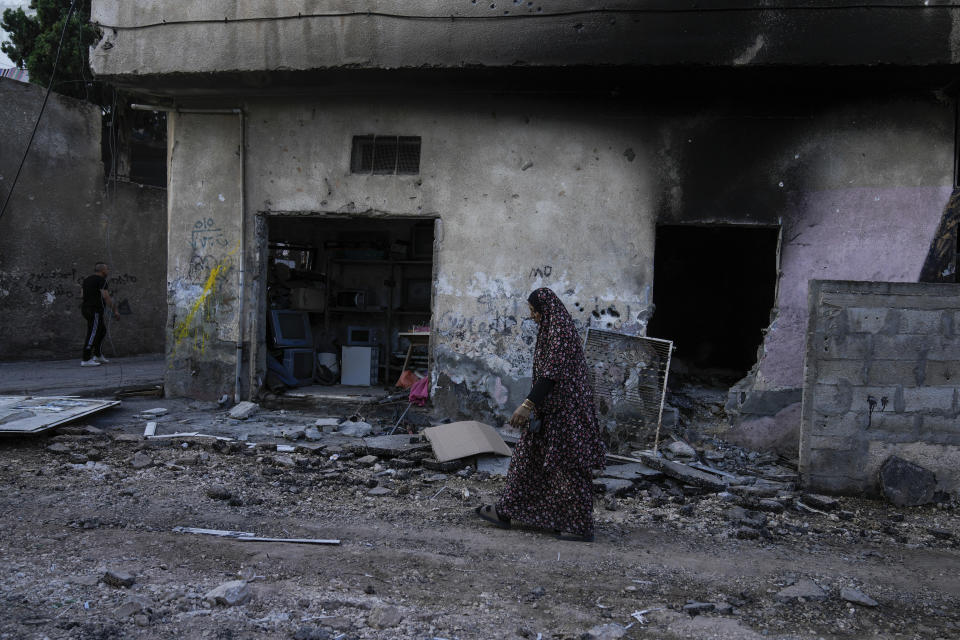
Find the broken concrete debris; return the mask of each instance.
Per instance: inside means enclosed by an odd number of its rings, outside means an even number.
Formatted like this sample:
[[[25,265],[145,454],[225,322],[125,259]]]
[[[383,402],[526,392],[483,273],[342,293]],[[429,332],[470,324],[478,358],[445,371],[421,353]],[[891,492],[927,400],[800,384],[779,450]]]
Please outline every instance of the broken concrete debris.
[[[896,456],[892,456],[885,461],[880,470],[880,483],[884,496],[893,504],[897,506],[918,506],[933,503],[935,496],[937,483],[935,474],[921,466]]]
[[[224,583],[209,591],[204,596],[204,600],[212,605],[217,605],[229,607],[241,605],[247,602],[251,598],[251,593],[247,582],[242,580],[237,580]]]
[[[105,572],[101,578],[102,582],[115,587],[121,587],[125,588],[133,585],[135,581],[135,576],[131,573],[123,570],[115,569],[110,569]]]
[[[255,403],[247,401],[242,401],[232,408],[229,412],[229,417],[238,420],[245,420],[255,413],[259,409],[259,405]]]
[[[795,584],[783,589],[776,594],[775,598],[778,602],[787,603],[802,601],[812,601],[825,600],[827,597],[827,593],[813,581],[808,579],[800,579]]]
[[[840,597],[844,600],[861,606],[873,608],[879,606],[879,603],[860,591],[849,587],[843,587],[840,592]]]

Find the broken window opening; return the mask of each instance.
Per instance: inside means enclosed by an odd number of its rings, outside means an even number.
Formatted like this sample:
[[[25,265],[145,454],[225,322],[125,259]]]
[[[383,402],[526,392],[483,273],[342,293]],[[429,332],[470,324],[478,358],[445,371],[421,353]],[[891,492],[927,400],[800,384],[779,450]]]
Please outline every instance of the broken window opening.
[[[351,173],[382,175],[415,175],[419,173],[421,138],[413,136],[392,136],[366,135],[368,136],[354,136],[351,163]]]
[[[673,340],[677,348],[673,357],[692,371],[730,385],[745,376],[754,364],[775,300],[779,227],[663,225],[657,228],[654,267],[654,302],[656,311],[648,328],[648,336]]]

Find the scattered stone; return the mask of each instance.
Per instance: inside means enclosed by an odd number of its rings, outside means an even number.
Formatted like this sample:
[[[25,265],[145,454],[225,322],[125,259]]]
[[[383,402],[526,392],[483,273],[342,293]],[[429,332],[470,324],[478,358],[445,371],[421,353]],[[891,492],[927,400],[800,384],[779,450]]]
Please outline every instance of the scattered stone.
[[[714,603],[706,602],[693,602],[683,606],[683,611],[692,616],[710,612],[715,610],[716,606]]]
[[[883,493],[892,504],[899,506],[918,506],[933,502],[936,489],[936,477],[934,473],[918,465],[896,456],[892,456],[885,461],[880,470],[880,480]]]
[[[385,496],[391,494],[392,492],[389,488],[383,487],[377,487],[370,489],[367,493],[368,496],[377,497]]]
[[[159,417],[167,414],[169,409],[158,407],[139,412],[141,417]]]
[[[826,599],[827,593],[811,580],[807,579],[800,579],[795,584],[780,591],[775,595],[775,599],[779,602],[786,603],[791,603],[801,601],[820,601]]]
[[[247,582],[242,580],[237,580],[224,583],[206,593],[203,598],[204,600],[212,605],[219,605],[231,607],[241,605],[250,599],[251,593]]]
[[[134,622],[137,626],[141,627],[145,627],[149,625],[149,619],[147,615],[141,613],[134,616]]]
[[[48,446],[47,450],[53,453],[63,454],[71,452],[71,448],[65,444],[59,442]]]
[[[839,500],[828,496],[813,494],[804,494],[802,499],[804,503],[811,507],[825,511],[833,511],[839,504]]]
[[[687,465],[667,460],[659,456],[641,452],[641,458],[646,465],[684,483],[704,488],[713,491],[719,492],[725,490],[725,483],[717,476],[693,468]]]
[[[89,460],[96,461],[101,461],[103,457],[102,452],[98,449],[92,448],[87,450],[85,454]]]
[[[382,629],[396,626],[403,620],[403,615],[397,607],[386,605],[376,605],[368,616],[367,624],[372,627],[378,629]]]
[[[364,591],[365,594],[372,595],[376,593],[375,588],[371,585],[369,584],[365,586]]]
[[[133,585],[135,581],[135,576],[131,573],[120,570],[112,569],[105,572],[101,579],[105,583],[117,587],[129,587]]]
[[[615,623],[610,623],[603,625],[599,625],[592,628],[586,633],[591,640],[618,640],[626,635],[627,631],[625,627]]]
[[[231,409],[229,413],[230,418],[241,420],[246,419],[255,413],[259,409],[259,405],[255,403],[247,401],[242,401]]]
[[[939,539],[946,540],[950,540],[953,536],[953,532],[943,529],[931,528],[927,528],[928,533]]]
[[[731,615],[734,608],[732,604],[725,602],[720,602],[715,605],[714,612],[720,615]]]
[[[229,500],[233,498],[232,492],[227,488],[221,485],[214,485],[207,488],[206,493],[207,496],[213,499],[222,500]]]
[[[140,470],[153,466],[154,462],[151,456],[143,452],[138,452],[129,460],[129,464],[135,469]]]
[[[879,603],[860,591],[852,588],[845,587],[840,590],[840,597],[844,600],[851,603],[866,607],[877,607]]]
[[[79,576],[74,576],[67,578],[66,582],[73,584],[84,586],[96,586],[100,582],[100,578],[92,574]]]
[[[331,637],[330,633],[318,627],[303,626],[298,629],[293,636],[294,640],[329,640]]]
[[[348,420],[339,425],[338,432],[343,435],[355,437],[365,437],[369,435],[373,432],[373,427],[369,423],[361,421],[350,421]]]
[[[127,618],[143,612],[149,609],[150,603],[145,597],[135,595],[129,598],[119,607],[115,611],[116,615],[121,618]]]
[[[307,427],[304,431],[304,436],[306,440],[312,442],[321,440],[323,436],[321,432],[318,428],[314,427]]]
[[[321,428],[330,426],[335,427],[340,424],[341,420],[337,418],[319,418],[315,421],[314,425]]]
[[[89,460],[88,456],[82,453],[70,453],[69,458],[70,462],[74,464],[85,464]]]
[[[736,538],[744,540],[750,540],[759,538],[759,533],[757,529],[752,528],[748,527],[741,527],[737,529],[735,534]]]
[[[306,439],[305,430],[301,429],[295,429],[297,430],[287,431],[283,432],[282,436],[287,440],[292,441],[296,441]]]
[[[682,441],[674,441],[665,448],[674,455],[678,457],[691,458],[696,458],[696,451],[693,447]]]
[[[296,467],[296,463],[292,456],[286,455],[278,455],[273,458],[276,465],[291,468]]]
[[[622,496],[631,490],[634,485],[632,481],[613,478],[605,478],[601,477],[594,480],[593,485],[597,490],[602,491],[610,495],[617,496]]]
[[[356,462],[364,466],[371,466],[375,464],[378,460],[377,456],[371,455],[367,455],[357,459]]]

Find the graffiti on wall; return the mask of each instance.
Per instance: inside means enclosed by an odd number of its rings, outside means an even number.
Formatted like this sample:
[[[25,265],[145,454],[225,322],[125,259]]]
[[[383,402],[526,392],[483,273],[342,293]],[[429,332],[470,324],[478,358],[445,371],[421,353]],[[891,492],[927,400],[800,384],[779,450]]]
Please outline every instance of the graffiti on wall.
[[[216,248],[223,248],[230,245],[223,230],[212,217],[196,219],[191,230],[189,244],[194,251],[203,251]]]
[[[239,245],[229,252],[219,255],[213,250],[227,242],[211,218],[197,222],[192,233],[190,242],[193,252],[183,278],[172,283],[171,295],[175,309],[175,316],[183,313],[181,318],[174,317],[172,335],[174,353],[186,347],[203,354],[216,332],[224,315],[233,311],[235,295],[227,285],[234,268],[234,257],[239,249]]]

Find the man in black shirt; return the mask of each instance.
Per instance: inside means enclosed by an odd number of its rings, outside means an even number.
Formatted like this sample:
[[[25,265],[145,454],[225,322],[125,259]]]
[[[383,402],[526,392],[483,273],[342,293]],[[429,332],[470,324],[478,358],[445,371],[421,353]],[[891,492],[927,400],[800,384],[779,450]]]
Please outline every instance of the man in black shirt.
[[[83,298],[81,309],[83,315],[87,322],[87,328],[85,336],[81,366],[98,366],[108,361],[102,355],[101,347],[106,331],[104,319],[104,312],[109,306],[115,319],[119,319],[116,305],[106,288],[106,280],[109,274],[109,268],[106,263],[98,262],[95,266],[93,275],[86,277],[82,283]]]

